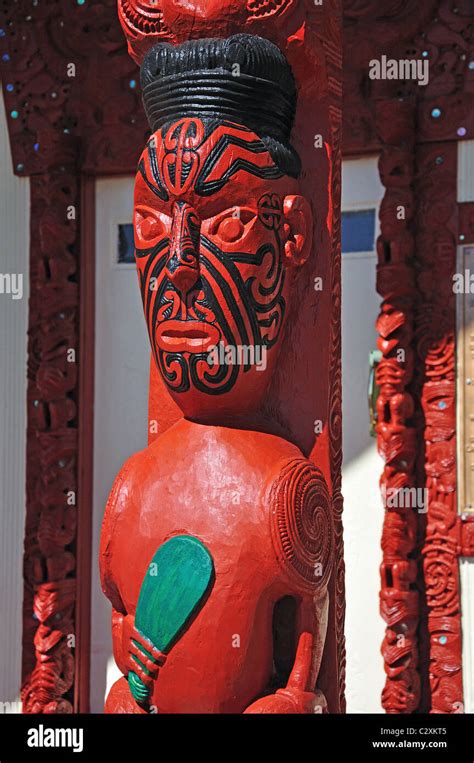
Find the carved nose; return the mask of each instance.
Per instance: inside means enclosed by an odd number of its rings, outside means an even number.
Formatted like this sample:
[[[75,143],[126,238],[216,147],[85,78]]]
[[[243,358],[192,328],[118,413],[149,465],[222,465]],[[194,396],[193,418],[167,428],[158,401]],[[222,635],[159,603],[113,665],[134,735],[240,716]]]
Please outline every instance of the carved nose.
[[[199,266],[200,220],[195,210],[188,204],[181,202],[176,202],[173,209],[173,217],[170,241],[170,249],[167,267],[168,275],[174,286],[183,293],[190,291],[196,283],[200,275]]]

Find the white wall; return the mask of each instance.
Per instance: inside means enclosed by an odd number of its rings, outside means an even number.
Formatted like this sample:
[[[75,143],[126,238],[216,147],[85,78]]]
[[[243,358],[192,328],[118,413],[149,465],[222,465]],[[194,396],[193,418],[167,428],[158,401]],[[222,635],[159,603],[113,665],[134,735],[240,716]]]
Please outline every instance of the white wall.
[[[100,532],[106,501],[116,475],[127,458],[147,446],[147,427],[148,383],[150,350],[135,265],[117,265],[117,228],[119,223],[132,222],[133,188],[134,178],[99,179],[96,184],[96,272],[94,450],[93,525],[91,620],[91,712],[102,712],[107,689],[120,674],[112,656],[110,613],[111,607],[101,590],[98,567]]]
[[[467,140],[457,142],[457,201],[461,203],[474,201],[474,140]],[[474,243],[473,240],[467,243]]]
[[[384,634],[384,624],[379,613],[379,567],[382,557],[380,545],[384,512],[378,485],[384,463],[377,453],[375,439],[369,436],[369,418],[367,396],[369,370],[368,353],[375,349],[377,336],[374,325],[379,309],[380,301],[375,288],[376,256],[373,250],[369,252],[342,254],[342,368],[343,390],[343,452],[342,487],[344,499],[344,530],[346,581],[347,709],[349,713],[382,712],[381,693],[385,680],[380,649]],[[384,191],[379,178],[376,157],[343,161],[342,211],[351,211],[378,207]],[[377,216],[375,239],[379,233]]]
[[[461,591],[462,655],[463,690],[464,710],[465,713],[474,713],[474,597],[474,559],[470,558],[460,557],[460,587]]]
[[[25,492],[27,356],[28,287],[29,275],[29,180],[18,178],[13,174],[3,98],[0,107],[0,175],[2,179],[0,198],[0,275],[22,274],[22,298],[14,299],[12,293],[5,293],[5,286],[1,286],[0,299],[0,388],[3,394],[0,410],[0,642],[2,650],[0,664],[0,711],[20,712],[19,698],[21,678],[22,613],[23,593],[23,551],[26,497]]]

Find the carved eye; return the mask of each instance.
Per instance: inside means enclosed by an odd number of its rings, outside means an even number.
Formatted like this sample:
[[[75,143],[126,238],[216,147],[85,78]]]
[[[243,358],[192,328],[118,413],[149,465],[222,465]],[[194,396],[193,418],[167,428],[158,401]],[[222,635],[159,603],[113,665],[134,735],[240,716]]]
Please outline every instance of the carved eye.
[[[226,242],[234,242],[241,238],[245,229],[244,225],[238,217],[232,217],[224,220],[219,224],[216,233],[217,236]]]
[[[137,209],[135,213],[135,230],[137,237],[143,241],[151,241],[164,234],[164,225],[160,218],[156,216],[147,210],[141,210]]]
[[[233,243],[239,240],[245,234],[249,222],[255,218],[255,214],[251,210],[243,209],[238,210],[235,208],[233,216],[228,216],[217,222],[212,231],[213,235],[219,238],[226,243]],[[237,215],[236,210],[239,212]]]

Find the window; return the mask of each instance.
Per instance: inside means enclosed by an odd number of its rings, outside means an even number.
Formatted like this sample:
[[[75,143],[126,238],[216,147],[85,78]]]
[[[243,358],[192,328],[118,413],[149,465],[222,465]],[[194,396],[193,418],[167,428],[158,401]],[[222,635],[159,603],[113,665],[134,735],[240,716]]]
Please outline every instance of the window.
[[[371,252],[374,250],[375,238],[375,209],[370,209],[342,212],[342,252],[346,253],[361,252]]]
[[[134,255],[134,238],[133,225],[130,223],[118,225],[118,243],[117,260],[118,264],[134,264],[135,260]]]

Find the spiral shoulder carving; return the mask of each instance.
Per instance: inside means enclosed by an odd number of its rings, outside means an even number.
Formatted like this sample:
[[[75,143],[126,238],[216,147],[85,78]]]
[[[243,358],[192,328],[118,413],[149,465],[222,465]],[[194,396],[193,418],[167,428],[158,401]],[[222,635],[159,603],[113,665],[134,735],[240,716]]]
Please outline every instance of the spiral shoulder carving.
[[[270,489],[270,510],[272,538],[277,557],[292,577],[296,578],[299,584],[314,591],[322,589],[327,585],[332,571],[334,556],[334,531],[330,496],[326,482],[320,470],[305,458],[296,458],[285,464]]]

